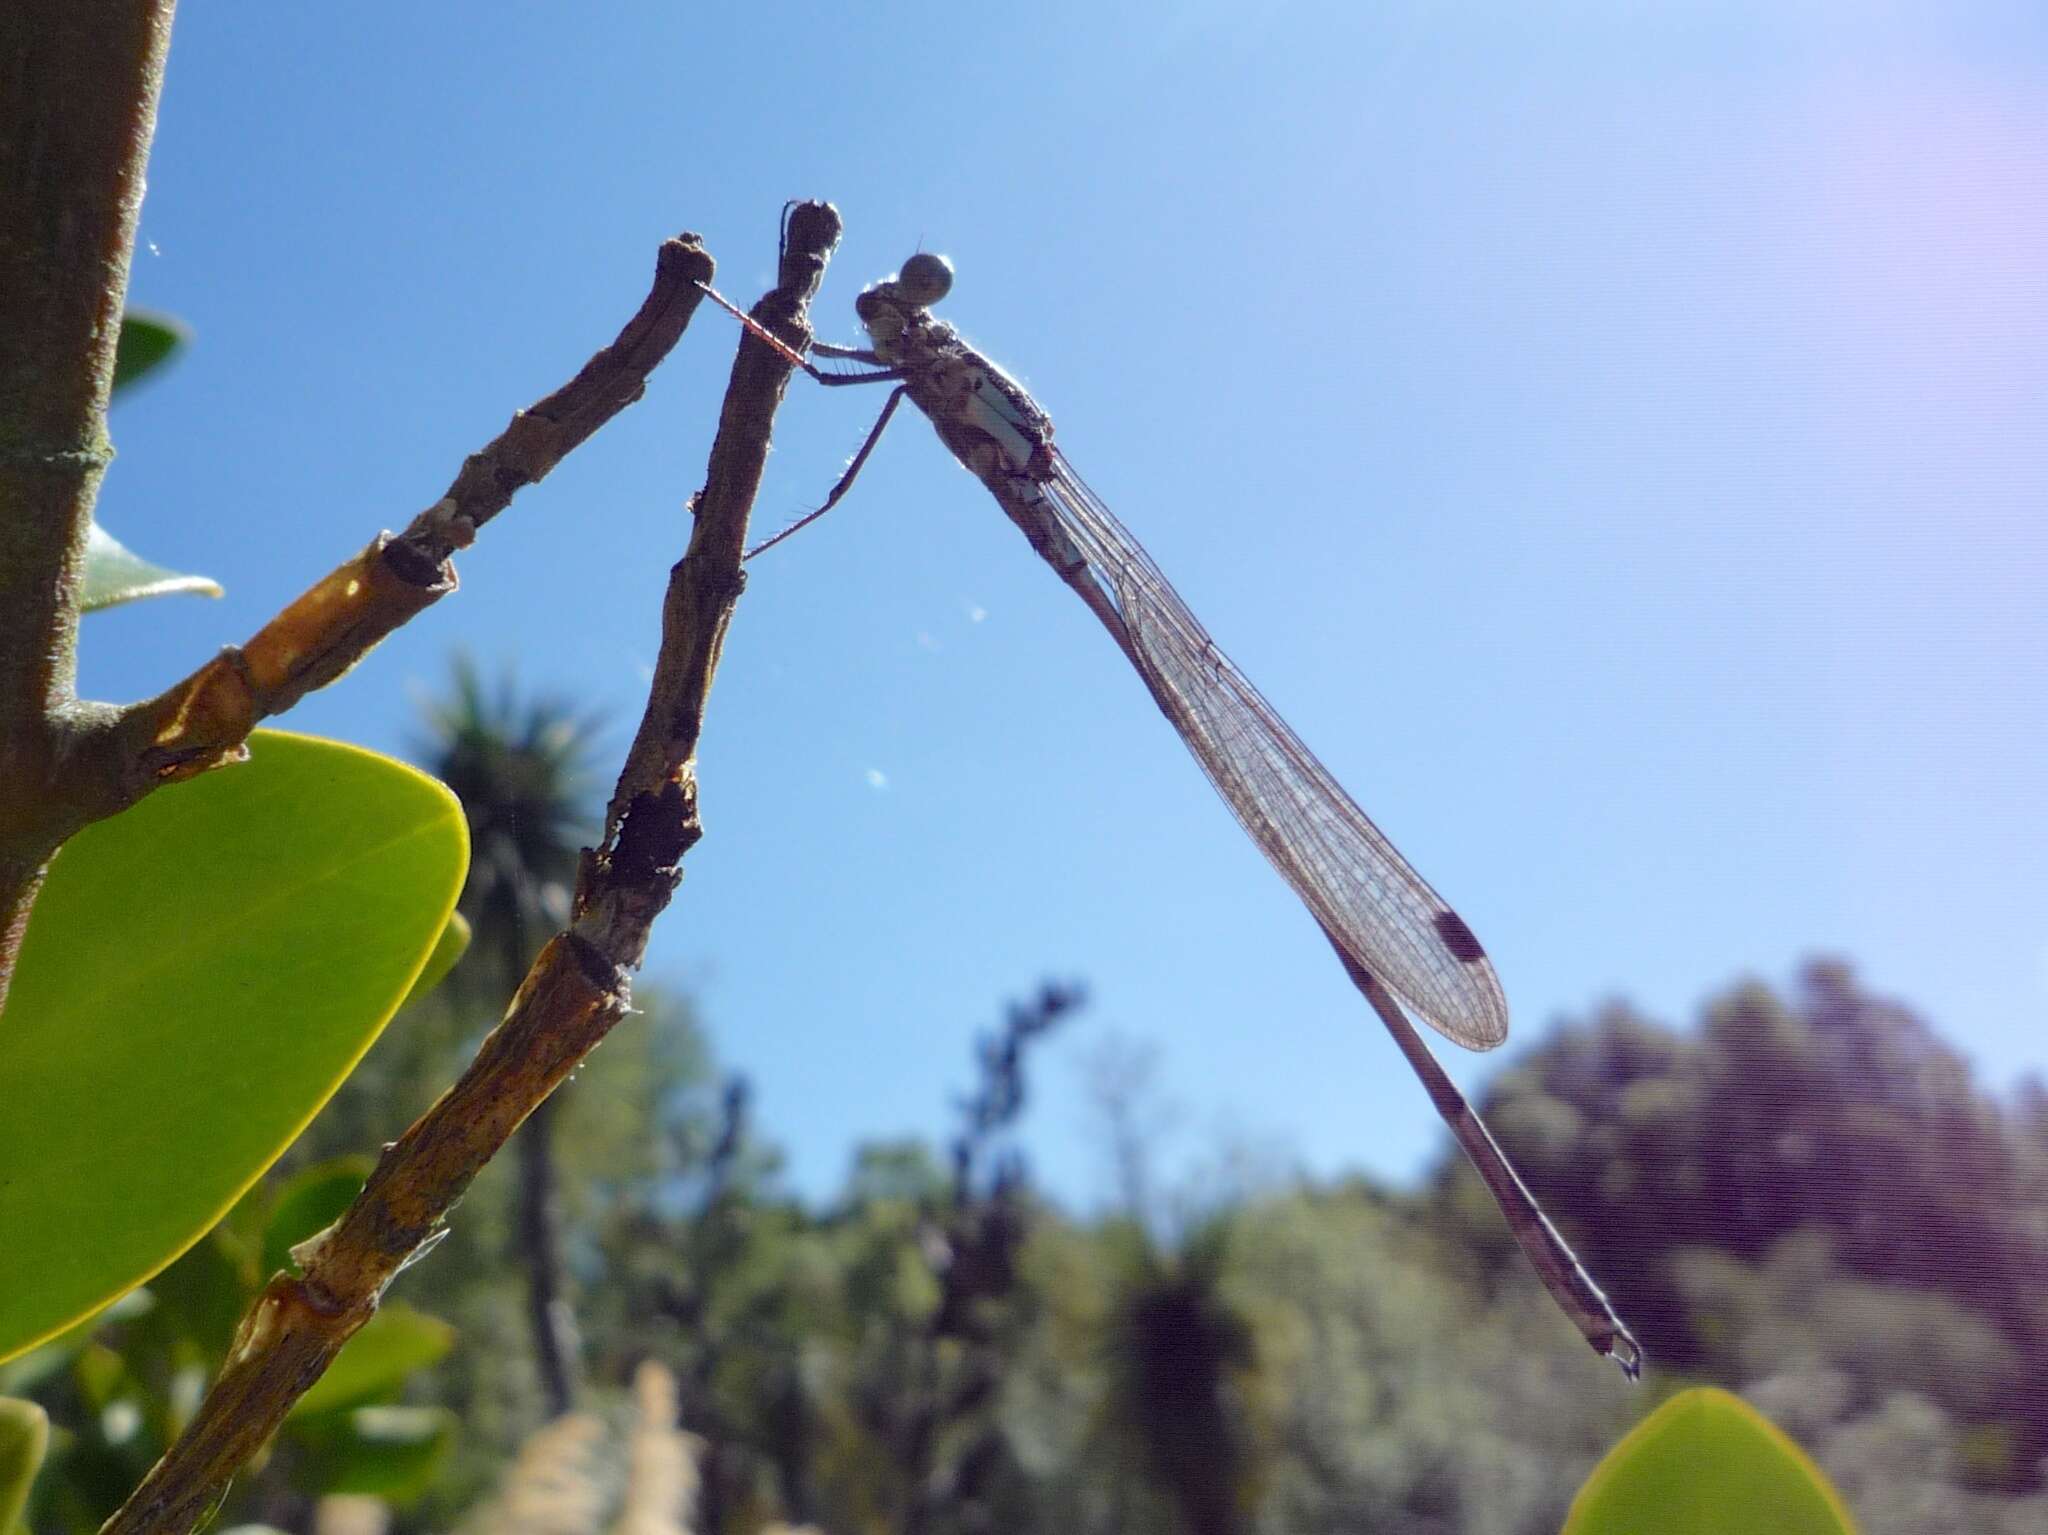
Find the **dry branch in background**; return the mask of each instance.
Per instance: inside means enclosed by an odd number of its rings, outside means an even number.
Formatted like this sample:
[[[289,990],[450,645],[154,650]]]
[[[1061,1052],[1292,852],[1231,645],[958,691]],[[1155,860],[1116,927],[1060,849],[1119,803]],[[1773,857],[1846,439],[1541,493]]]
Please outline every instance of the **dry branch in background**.
[[[386,1285],[433,1241],[451,1207],[511,1133],[628,1011],[630,970],[642,960],[650,926],[681,880],[680,858],[698,838],[695,757],[712,675],[743,580],[740,567],[747,522],[766,458],[773,419],[791,368],[771,347],[747,334],[740,343],[687,554],[673,569],[663,609],[663,637],[648,706],[611,802],[602,844],[583,858],[570,926],[545,945],[502,1018],[457,1082],[385,1152],[354,1204],[335,1224],[293,1253],[304,1273],[274,1278],[244,1317],[223,1368],[187,1428],[103,1530],[103,1535],[183,1535],[213,1507],[236,1470],[269,1439],[294,1401],[319,1377],[348,1338],[373,1314]],[[828,204],[806,203],[789,210],[778,285],[756,305],[755,318],[800,348],[808,342],[807,311],[841,227]]]
[[[637,1415],[628,1450],[629,1461],[620,1510],[612,1528],[612,1535],[691,1535],[700,1480],[697,1464],[702,1442],[677,1427],[678,1393],[674,1374],[663,1365],[650,1359],[639,1366],[633,1384]]]
[[[391,1522],[391,1506],[379,1497],[357,1494],[330,1494],[320,1497],[314,1505],[312,1535],[388,1535]]]
[[[594,1453],[605,1437],[606,1424],[593,1413],[571,1413],[555,1419],[527,1437],[502,1476],[497,1494],[463,1517],[457,1535],[597,1535],[605,1495],[593,1468]]]

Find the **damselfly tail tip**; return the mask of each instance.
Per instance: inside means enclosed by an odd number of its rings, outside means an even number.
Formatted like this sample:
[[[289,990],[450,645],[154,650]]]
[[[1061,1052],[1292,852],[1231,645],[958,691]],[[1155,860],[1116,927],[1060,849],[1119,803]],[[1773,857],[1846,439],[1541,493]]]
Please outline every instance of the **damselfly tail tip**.
[[[1639,1381],[1644,1361],[1643,1351],[1635,1338],[1626,1329],[1622,1329],[1607,1339],[1600,1350],[1614,1361],[1630,1383]]]

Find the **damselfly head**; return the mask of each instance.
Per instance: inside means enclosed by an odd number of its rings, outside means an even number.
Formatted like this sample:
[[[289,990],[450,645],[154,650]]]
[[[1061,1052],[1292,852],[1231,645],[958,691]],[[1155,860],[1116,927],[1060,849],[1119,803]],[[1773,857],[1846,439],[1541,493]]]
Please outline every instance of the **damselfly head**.
[[[952,265],[948,259],[936,253],[920,252],[905,261],[895,281],[899,293],[908,302],[919,307],[927,307],[944,298],[952,286],[954,274]]]
[[[856,314],[879,346],[885,347],[903,333],[912,314],[937,302],[951,290],[954,269],[944,256],[920,251],[904,263],[901,271],[867,287],[855,300]]]

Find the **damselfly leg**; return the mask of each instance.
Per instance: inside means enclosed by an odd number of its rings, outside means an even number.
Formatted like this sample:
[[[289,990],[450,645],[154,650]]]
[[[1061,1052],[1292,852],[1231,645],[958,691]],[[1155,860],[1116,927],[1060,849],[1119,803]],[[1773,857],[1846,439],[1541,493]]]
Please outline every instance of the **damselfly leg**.
[[[793,366],[800,369],[816,381],[827,386],[899,381],[905,376],[901,369],[889,368],[859,374],[831,374],[820,370],[802,354],[707,284],[700,282],[696,285],[704,294],[737,319],[748,332],[769,346]],[[860,349],[836,347],[826,343],[812,343],[812,350],[823,356],[875,362],[882,360],[874,354]]]
[[[743,560],[750,560],[826,514],[844,497],[871,454],[904,396],[902,369],[886,368],[860,374],[829,374],[817,368],[808,359],[708,285],[700,282],[698,287],[717,304],[735,317],[748,332],[768,345],[783,358],[821,384],[844,385],[889,382],[898,382],[862,445],[823,503],[743,553]],[[879,363],[883,360],[871,350],[813,342],[810,350],[829,358]]]
[[[878,366],[885,362],[873,349],[841,346],[835,344],[813,341],[811,351],[819,356],[833,359],[855,361]]]
[[[871,454],[906,393],[900,384],[891,394],[867,437],[822,505],[745,551],[742,560],[750,560],[829,512],[845,495]]]

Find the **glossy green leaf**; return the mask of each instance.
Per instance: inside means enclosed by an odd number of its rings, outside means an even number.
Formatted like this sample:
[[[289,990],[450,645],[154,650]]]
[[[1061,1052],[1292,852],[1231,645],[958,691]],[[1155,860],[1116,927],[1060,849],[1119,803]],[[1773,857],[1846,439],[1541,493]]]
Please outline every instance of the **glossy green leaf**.
[[[149,1291],[156,1300],[160,1319],[175,1333],[194,1342],[215,1358],[224,1355],[259,1284],[253,1254],[225,1236],[223,1227],[216,1227],[150,1280]]]
[[[472,937],[472,928],[461,912],[453,912],[450,916],[425,966],[405,1000],[405,1005],[411,1005],[432,991],[447,975],[466,952]]]
[[[69,1366],[102,1325],[134,1320],[147,1314],[157,1303],[149,1290],[136,1290],[124,1295],[108,1307],[41,1344],[0,1364],[0,1396],[27,1393]]]
[[[168,315],[142,309],[131,309],[126,312],[118,338],[113,389],[120,391],[161,367],[190,340],[190,332],[183,323]]]
[[[400,763],[341,744],[262,731],[251,738],[252,761],[153,794],[127,813],[85,829],[56,858],[26,935],[0,1042],[0,1169],[33,1171],[0,1178],[0,1359],[58,1332],[161,1269],[209,1228],[306,1125],[371,1043],[417,977],[453,906],[467,859],[462,809],[447,789]]]
[[[456,1331],[450,1324],[397,1302],[383,1306],[345,1345],[324,1374],[293,1406],[292,1418],[307,1418],[363,1403],[398,1388],[412,1372],[438,1362],[452,1347]]]
[[[42,1407],[24,1400],[0,1397],[0,1533],[14,1528],[48,1447],[48,1419]]]
[[[375,1163],[367,1155],[338,1158],[306,1168],[293,1176],[279,1192],[264,1234],[260,1268],[264,1278],[287,1269],[296,1272],[289,1249],[321,1231],[339,1217],[361,1189]]]
[[[134,1384],[122,1355],[106,1344],[94,1341],[79,1352],[72,1365],[72,1381],[84,1403],[95,1412],[101,1411],[118,1398],[132,1393]]]
[[[222,596],[220,585],[208,577],[184,574],[161,567],[133,553],[95,523],[91,528],[80,610],[90,611],[148,597],[185,593]],[[180,351],[190,338],[185,325],[167,315],[132,309],[125,314],[119,335],[113,388],[118,392],[153,373]]]
[[[1825,1476],[1786,1435],[1739,1398],[1716,1388],[1696,1388],[1680,1393],[1635,1427],[1595,1469],[1572,1504],[1563,1535],[1753,1535],[1855,1535],[1853,1524]]]
[[[403,1501],[426,1489],[452,1450],[459,1420],[447,1408],[363,1407],[292,1426],[302,1453],[298,1482],[308,1490],[320,1495],[341,1493],[365,1494]]]
[[[87,612],[146,598],[184,593],[221,597],[224,589],[209,577],[174,572],[137,556],[95,523],[90,527],[80,605],[81,611]]]

